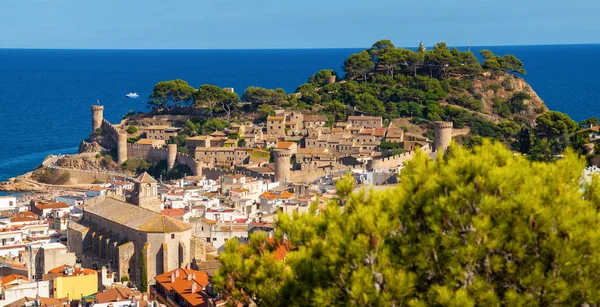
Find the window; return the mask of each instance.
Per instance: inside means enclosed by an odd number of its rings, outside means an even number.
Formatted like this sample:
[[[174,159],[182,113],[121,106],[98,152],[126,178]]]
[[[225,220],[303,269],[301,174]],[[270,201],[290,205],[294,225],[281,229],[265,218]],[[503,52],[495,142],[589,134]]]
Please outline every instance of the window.
[[[175,234],[171,234],[171,239],[175,239]]]
[[[204,227],[201,227],[201,230],[204,231]]]
[[[218,240],[217,239],[217,238],[213,238],[213,242]]]
[[[9,201],[9,206],[13,206],[13,201]]]
[[[225,237],[224,242],[227,242],[228,240],[228,238],[226,238]]]

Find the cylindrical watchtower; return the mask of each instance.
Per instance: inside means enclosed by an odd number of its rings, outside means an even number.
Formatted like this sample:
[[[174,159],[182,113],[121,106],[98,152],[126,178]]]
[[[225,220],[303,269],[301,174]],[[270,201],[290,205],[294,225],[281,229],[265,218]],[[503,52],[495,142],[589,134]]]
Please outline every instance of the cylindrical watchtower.
[[[193,171],[194,171],[194,176],[201,177],[202,177],[203,173],[203,163],[199,161],[195,161],[195,167]]]
[[[450,144],[452,139],[453,131],[453,124],[454,123],[450,122],[437,121],[434,123],[435,131],[433,150],[436,151],[446,151]]]
[[[290,172],[291,165],[290,161],[291,157],[291,152],[287,150],[283,149],[277,149],[273,151],[274,159],[274,165],[275,181],[286,182],[290,179],[291,171]]]
[[[334,75],[330,76],[328,76],[327,79],[327,84],[334,84],[336,81],[336,76]]]
[[[94,134],[99,127],[100,129],[102,124],[103,118],[103,111],[104,107],[101,105],[93,105],[91,106],[92,114],[92,129],[91,133]]]
[[[177,144],[168,144],[167,163],[168,170],[171,170],[175,165],[177,153]]]
[[[119,133],[118,136],[117,150],[118,158],[118,162],[119,164],[123,164],[128,158],[127,145],[127,134],[125,133]]]

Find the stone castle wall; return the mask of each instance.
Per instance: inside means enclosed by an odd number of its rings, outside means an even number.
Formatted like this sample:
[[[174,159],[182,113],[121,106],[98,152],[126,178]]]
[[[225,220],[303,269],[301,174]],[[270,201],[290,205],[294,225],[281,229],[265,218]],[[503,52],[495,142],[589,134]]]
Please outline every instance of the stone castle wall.
[[[399,155],[391,157],[380,159],[374,159],[367,162],[367,170],[380,169],[386,169],[395,168],[404,163],[415,157],[416,151],[410,151]],[[420,148],[420,150],[427,154],[433,153],[432,152],[430,145]]]
[[[113,148],[117,148],[118,140],[118,134],[119,134],[116,128],[109,122],[105,119],[103,119],[101,124],[102,132],[102,137],[100,141],[99,142],[101,146],[107,148],[111,149]]]

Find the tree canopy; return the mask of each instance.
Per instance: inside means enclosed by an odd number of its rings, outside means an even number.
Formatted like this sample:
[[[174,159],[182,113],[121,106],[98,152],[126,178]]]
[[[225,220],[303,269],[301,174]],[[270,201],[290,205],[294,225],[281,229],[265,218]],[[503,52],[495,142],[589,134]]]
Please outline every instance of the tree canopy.
[[[275,238],[267,241],[264,234],[252,234],[249,244],[238,245],[237,239],[228,241],[219,259],[222,265],[214,279],[215,285],[227,294],[230,300],[247,305],[253,300],[260,306],[511,306],[593,306],[600,303],[600,224],[598,212],[600,201],[600,185],[596,179],[582,186],[580,179],[585,162],[569,151],[563,159],[552,163],[532,162],[521,156],[516,156],[500,144],[486,141],[472,149],[452,146],[448,154],[433,161],[421,153],[408,163],[400,175],[400,185],[390,190],[353,193],[353,182],[350,177],[337,183],[338,200],[330,200],[325,207],[311,206],[309,214],[278,215]],[[290,250],[282,262],[280,250]]]
[[[178,78],[178,80],[162,81],[156,84],[149,98],[148,106],[154,108],[163,109],[166,113],[169,109],[174,107],[176,108],[180,107],[184,104],[189,104],[192,100],[195,90],[193,87],[189,86],[187,82]]]

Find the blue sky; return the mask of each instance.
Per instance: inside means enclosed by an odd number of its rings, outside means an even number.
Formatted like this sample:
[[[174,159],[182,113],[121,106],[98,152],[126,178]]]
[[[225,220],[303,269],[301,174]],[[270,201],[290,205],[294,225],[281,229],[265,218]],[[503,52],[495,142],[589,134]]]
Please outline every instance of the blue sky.
[[[0,48],[103,48],[190,49],[269,48],[336,48],[369,46],[378,39],[389,38],[398,46],[416,46],[421,39],[428,45],[444,40],[450,45],[465,46],[469,40],[472,45],[514,45],[600,43],[600,1],[596,0],[387,0],[107,0],[0,0]]]

